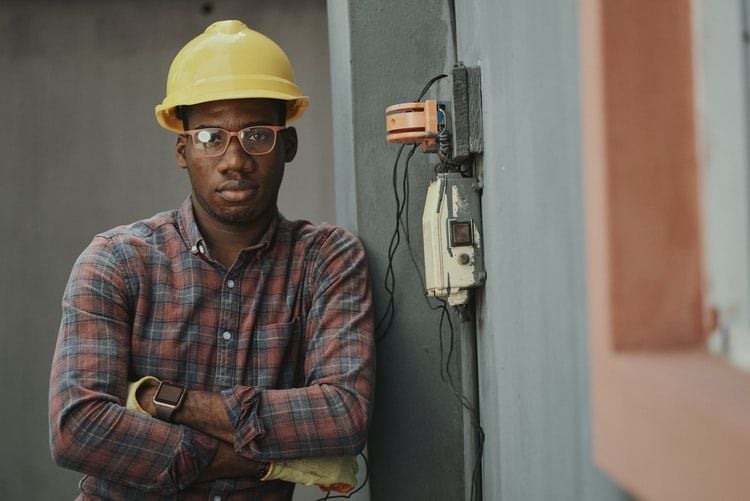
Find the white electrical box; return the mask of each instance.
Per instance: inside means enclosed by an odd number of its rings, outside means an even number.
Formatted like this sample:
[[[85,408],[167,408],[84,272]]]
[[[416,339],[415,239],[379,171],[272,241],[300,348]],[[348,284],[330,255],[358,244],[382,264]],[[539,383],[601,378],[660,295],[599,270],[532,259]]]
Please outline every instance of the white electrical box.
[[[436,180],[429,186],[422,219],[425,262],[425,288],[428,295],[446,298],[449,304],[455,306],[467,304],[469,300],[469,289],[482,285],[486,278],[482,248],[481,207],[481,186],[477,178],[463,176],[459,172],[438,173]]]

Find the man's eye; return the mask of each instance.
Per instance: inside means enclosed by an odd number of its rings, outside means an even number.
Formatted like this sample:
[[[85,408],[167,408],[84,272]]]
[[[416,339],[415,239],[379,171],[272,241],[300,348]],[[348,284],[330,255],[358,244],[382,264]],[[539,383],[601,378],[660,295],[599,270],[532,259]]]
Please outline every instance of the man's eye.
[[[260,130],[256,130],[247,135],[247,139],[252,142],[265,142],[269,140],[270,136],[269,131]]]

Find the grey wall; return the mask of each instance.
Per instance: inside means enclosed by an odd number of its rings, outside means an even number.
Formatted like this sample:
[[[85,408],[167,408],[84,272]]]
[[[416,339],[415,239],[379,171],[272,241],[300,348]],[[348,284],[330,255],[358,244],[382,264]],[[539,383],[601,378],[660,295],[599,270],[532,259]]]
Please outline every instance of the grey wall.
[[[334,220],[330,98],[325,2],[216,0],[108,1],[5,1],[0,11],[0,112],[3,126],[0,136],[0,231],[5,240],[0,250],[0,431],[0,499],[72,499],[79,474],[64,471],[52,464],[47,443],[47,394],[50,363],[60,317],[60,300],[73,260],[97,232],[176,206],[190,190],[186,175],[176,167],[173,150],[175,136],[159,128],[153,117],[153,106],[162,100],[169,63],[181,46],[215,20],[236,17],[276,40],[286,50],[295,67],[301,88],[311,97],[311,107],[298,126],[302,151],[289,167],[280,197],[281,210],[289,217],[301,217],[315,221]]]
[[[368,251],[378,316],[384,311],[387,299],[382,283],[387,265],[387,249],[395,223],[395,203],[392,193],[392,169],[398,146],[386,144],[384,113],[387,105],[414,100],[428,79],[442,72],[449,53],[447,16],[444,3],[437,1],[332,1],[328,2],[331,43],[334,123],[335,168],[337,183],[337,211],[343,224],[356,228]],[[378,365],[375,409],[369,441],[372,500],[455,500],[464,498],[464,465],[461,409],[445,383],[440,378],[438,315],[426,306],[421,282],[409,258],[402,235],[402,244],[395,261],[396,289],[396,317],[391,331],[378,346]],[[421,256],[421,212],[427,185],[433,171],[432,159],[417,152],[411,163],[411,200],[409,221],[416,255]],[[455,352],[453,373],[461,374],[456,363],[461,353]],[[431,96],[442,91],[437,85]]]
[[[479,302],[478,336],[480,403],[486,439],[484,462],[484,500],[606,500],[626,497],[591,465],[581,174],[577,6],[576,1],[476,0],[456,2],[458,59],[482,67],[485,135],[485,153],[479,164],[486,180],[483,201],[485,251],[488,280]],[[336,172],[356,187],[356,197],[336,199],[350,209],[356,203],[358,227],[368,248],[379,306],[385,305],[381,282],[386,265],[384,254],[393,224],[394,205],[390,193],[390,170],[396,147],[385,145],[383,111],[387,105],[412,100],[427,79],[453,65],[447,1],[375,2],[348,1],[346,5],[330,0],[329,13],[348,19],[349,37],[331,29],[331,46],[349,45],[337,52],[344,62],[333,62],[334,76],[350,83],[346,100],[334,87],[334,118],[352,123],[353,153],[336,142]],[[378,348],[378,394],[370,443],[373,468],[372,499],[454,500],[464,498],[464,466],[456,462],[463,449],[460,413],[438,376],[437,326],[434,314],[424,309],[417,277],[403,252],[397,259],[397,319],[394,330]],[[421,213],[429,167],[425,155],[418,154],[412,168],[412,213]],[[338,154],[355,162],[353,172],[338,163]]]

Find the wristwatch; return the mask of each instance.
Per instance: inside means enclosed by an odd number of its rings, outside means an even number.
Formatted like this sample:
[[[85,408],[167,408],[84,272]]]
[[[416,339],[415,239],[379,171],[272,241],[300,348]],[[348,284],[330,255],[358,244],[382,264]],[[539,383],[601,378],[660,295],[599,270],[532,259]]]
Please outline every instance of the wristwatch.
[[[157,418],[164,421],[170,422],[174,413],[182,404],[186,391],[186,386],[166,381],[162,381],[159,386],[153,398],[153,400],[156,410]]]

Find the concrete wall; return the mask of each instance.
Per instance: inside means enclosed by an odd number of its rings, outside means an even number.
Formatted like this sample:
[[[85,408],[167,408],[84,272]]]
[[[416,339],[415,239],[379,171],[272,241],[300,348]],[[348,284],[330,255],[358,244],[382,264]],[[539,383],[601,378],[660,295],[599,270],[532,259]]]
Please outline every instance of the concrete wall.
[[[311,108],[298,126],[301,146],[297,159],[289,165],[280,198],[281,210],[289,217],[301,217],[315,221],[334,220],[330,90],[325,4],[321,1],[293,2],[163,0],[159,1],[82,0],[64,1],[5,1],[0,11],[0,115],[3,125],[0,143],[0,230],[5,239],[0,252],[0,426],[2,437],[0,460],[0,499],[72,499],[79,475],[54,466],[48,450],[47,401],[49,369],[59,321],[61,294],[73,262],[95,233],[176,206],[190,190],[186,174],[175,166],[174,136],[158,127],[153,116],[153,106],[162,100],[169,62],[182,45],[215,19],[238,18],[275,39],[285,48],[295,67],[301,87],[311,96]]]
[[[482,67],[485,154],[479,163],[485,179],[483,202],[485,251],[488,281],[479,303],[478,336],[480,403],[486,439],[484,459],[484,500],[607,500],[627,497],[591,465],[581,175],[577,5],[575,1],[478,0],[456,3],[458,60]],[[332,68],[344,67],[333,78],[350,81],[349,95],[342,102],[334,88],[334,117],[352,123],[353,153],[335,143],[337,152],[354,162],[353,172],[336,162],[337,175],[347,175],[346,182],[356,186],[356,200],[342,200],[349,210],[356,203],[358,227],[370,253],[377,298],[382,309],[385,298],[381,283],[386,265],[384,255],[393,225],[394,206],[390,193],[390,171],[396,147],[384,144],[383,109],[390,104],[412,100],[426,79],[453,66],[447,1],[393,2],[329,2],[329,12],[348,18],[349,36],[331,30],[331,46],[349,44]],[[433,313],[424,309],[417,278],[405,253],[397,258],[397,317],[395,328],[378,349],[378,395],[371,438],[372,499],[410,499],[451,500],[464,498],[466,468],[455,459],[462,454],[463,440],[460,413],[438,375],[437,324]],[[412,213],[421,213],[429,167],[425,155],[417,154],[412,169]],[[437,94],[445,98],[447,90],[439,86]]]
[[[443,2],[432,0],[367,2],[330,0],[328,4],[332,66],[335,165],[337,188],[337,210],[343,223],[357,229],[368,251],[378,316],[384,311],[387,299],[383,284],[389,242],[395,225],[395,203],[392,192],[392,170],[398,146],[385,143],[384,110],[390,104],[414,100],[428,79],[442,72],[449,51],[447,18]],[[464,498],[464,477],[462,419],[460,407],[440,376],[440,350],[438,332],[438,315],[426,306],[420,279],[412,266],[402,235],[402,244],[394,262],[396,281],[396,314],[392,330],[378,345],[378,365],[375,409],[369,441],[372,500],[455,500]],[[432,159],[417,152],[411,163],[411,200],[409,220],[416,255],[421,256],[421,213],[427,184],[433,172]],[[453,364],[453,372],[459,374],[459,368]],[[404,155],[399,172],[403,172]],[[454,362],[461,356],[455,352]]]

